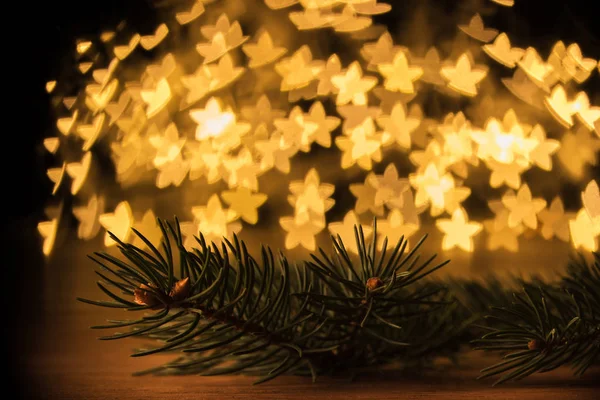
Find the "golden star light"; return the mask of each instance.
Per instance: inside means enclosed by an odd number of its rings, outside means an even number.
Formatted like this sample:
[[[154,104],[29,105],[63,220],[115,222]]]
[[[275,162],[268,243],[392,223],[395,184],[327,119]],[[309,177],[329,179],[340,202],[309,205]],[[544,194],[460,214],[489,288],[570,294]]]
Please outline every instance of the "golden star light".
[[[114,239],[146,247],[130,228],[140,230],[157,247],[161,235],[155,217],[179,216],[185,247],[197,246],[196,235],[217,243],[236,234],[259,236],[268,231],[267,244],[290,251],[316,250],[328,234],[341,237],[350,252],[356,253],[353,226],[360,225],[368,237],[375,217],[381,234],[378,246],[415,235],[437,226],[443,251],[518,251],[521,238],[535,236],[575,249],[597,250],[600,231],[600,196],[594,173],[600,149],[600,97],[591,88],[600,78],[597,56],[585,45],[553,38],[547,47],[522,40],[517,29],[492,27],[495,14],[519,13],[514,0],[490,0],[468,9],[468,14],[446,15],[454,30],[438,30],[432,16],[422,16],[418,32],[389,30],[380,15],[393,15],[400,3],[371,0],[190,0],[166,7],[154,26],[135,31],[126,21],[97,35],[73,39],[72,60],[64,65],[64,73],[50,78],[41,89],[49,97],[55,119],[39,145],[48,162],[43,171],[50,195],[49,208],[73,217],[79,241],[103,237],[106,247],[117,245]],[[69,227],[61,215],[47,213],[38,224],[43,255],[51,256],[60,245],[60,233]],[[578,191],[574,201],[560,197],[567,184]],[[490,207],[477,209],[478,201]]]

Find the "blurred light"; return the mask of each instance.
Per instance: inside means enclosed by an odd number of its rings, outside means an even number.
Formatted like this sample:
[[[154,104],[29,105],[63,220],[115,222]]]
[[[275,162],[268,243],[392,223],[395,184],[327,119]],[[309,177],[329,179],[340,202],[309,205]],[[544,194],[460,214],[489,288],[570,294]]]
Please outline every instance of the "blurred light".
[[[116,244],[107,231],[125,242],[146,246],[130,229],[137,228],[156,246],[162,235],[155,216],[179,215],[186,248],[196,246],[195,234],[217,242],[247,228],[249,235],[265,221],[278,221],[265,229],[283,231],[283,247],[315,250],[325,232],[342,237],[349,251],[356,253],[353,226],[360,223],[366,236],[371,235],[370,221],[376,215],[381,236],[376,246],[393,246],[401,236],[410,240],[430,218],[443,235],[442,250],[474,251],[474,237],[484,231],[488,250],[518,252],[520,235],[536,232],[544,239],[568,242],[575,248],[597,249],[600,232],[600,190],[592,179],[581,194],[581,207],[569,210],[555,193],[549,205],[525,172],[535,169],[543,172],[534,178],[551,180],[560,173],[581,186],[600,149],[600,108],[582,83],[598,78],[599,65],[578,44],[555,41],[550,52],[542,55],[533,42],[514,48],[512,33],[485,26],[483,19],[514,5],[514,0],[492,0],[478,13],[460,14],[455,34],[437,37],[432,26],[420,24],[418,34],[393,35],[372,17],[389,12],[395,4],[369,0],[272,0],[240,2],[236,0],[195,0],[174,11],[149,32],[133,32],[125,22],[96,36],[74,39],[72,66],[65,77],[47,81],[44,88],[56,107],[55,134],[42,140],[52,164],[45,172],[52,184],[53,203],[72,204],[79,239],[92,240],[103,232],[106,247]],[[38,225],[44,255],[50,255],[56,243],[60,216],[49,216]],[[484,197],[492,217],[469,222],[468,197]],[[152,191],[168,190],[167,210],[159,210]],[[352,206],[332,197],[346,195],[351,194]],[[315,160],[304,157],[319,147]]]

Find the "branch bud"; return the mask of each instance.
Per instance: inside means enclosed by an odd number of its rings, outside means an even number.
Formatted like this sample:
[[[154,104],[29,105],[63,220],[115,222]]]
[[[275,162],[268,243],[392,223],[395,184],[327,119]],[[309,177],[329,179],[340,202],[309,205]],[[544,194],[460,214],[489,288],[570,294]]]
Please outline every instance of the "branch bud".
[[[180,280],[175,283],[169,295],[173,302],[179,302],[185,300],[189,294],[191,287],[189,277],[187,277],[181,280]]]
[[[151,289],[155,289],[154,285],[149,283],[148,285],[142,284],[134,290],[134,302],[139,305],[153,307],[160,303],[160,302],[156,294],[151,291]]]
[[[378,277],[372,277],[368,279],[366,283],[366,286],[369,291],[372,291],[382,286],[383,285],[383,281]]]
[[[529,350],[541,350],[543,347],[543,343],[540,341],[536,339],[533,339],[528,342],[527,346]]]

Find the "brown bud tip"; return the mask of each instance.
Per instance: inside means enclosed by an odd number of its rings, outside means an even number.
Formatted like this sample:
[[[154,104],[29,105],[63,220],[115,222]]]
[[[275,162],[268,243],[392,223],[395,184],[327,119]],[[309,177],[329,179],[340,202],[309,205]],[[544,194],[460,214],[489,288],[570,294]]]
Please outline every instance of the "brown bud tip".
[[[529,350],[538,350],[542,348],[542,344],[539,340],[535,339],[529,341],[527,346]]]
[[[185,300],[189,294],[191,287],[189,277],[183,279],[176,282],[173,287],[169,295],[173,301],[177,302]]]
[[[144,306],[148,306],[152,307],[158,304],[159,300],[155,294],[150,290],[153,285],[150,284],[146,285],[141,283],[140,287],[134,290],[134,303]]]
[[[378,277],[372,277],[367,280],[366,285],[367,289],[370,291],[374,290],[382,286],[383,285],[383,281]]]

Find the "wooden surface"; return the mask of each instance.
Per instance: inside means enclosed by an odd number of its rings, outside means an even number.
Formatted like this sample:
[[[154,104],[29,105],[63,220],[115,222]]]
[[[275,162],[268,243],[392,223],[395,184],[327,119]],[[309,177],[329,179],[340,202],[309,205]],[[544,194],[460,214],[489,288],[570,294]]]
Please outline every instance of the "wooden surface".
[[[569,370],[563,369],[494,388],[490,387],[492,380],[478,381],[474,379],[480,368],[490,361],[471,354],[465,359],[461,367],[432,372],[425,376],[417,377],[395,372],[365,376],[352,383],[342,379],[321,378],[313,385],[308,378],[284,377],[262,385],[252,386],[253,378],[240,376],[226,377],[132,377],[132,372],[143,369],[169,359],[160,357],[130,358],[129,355],[136,344],[135,340],[100,341],[96,339],[102,332],[90,330],[89,326],[102,323],[106,318],[127,318],[124,311],[99,308],[76,302],[75,296],[103,298],[95,285],[95,277],[91,263],[85,259],[85,254],[99,247],[100,243],[96,242],[74,248],[72,252],[63,251],[42,267],[39,259],[31,261],[28,267],[39,266],[37,273],[43,279],[34,286],[25,286],[31,291],[22,295],[31,301],[26,305],[32,310],[21,308],[21,312],[29,312],[27,322],[22,323],[18,340],[11,345],[18,347],[15,367],[22,384],[20,390],[25,391],[23,399],[129,399],[134,400],[199,399],[363,399],[368,400],[391,399],[543,399],[592,399],[598,392],[598,368],[579,380],[571,377]],[[36,254],[31,248],[24,247],[20,256]],[[467,268],[458,263],[452,271],[465,273]],[[26,284],[34,274],[19,279]],[[19,258],[21,267],[26,267]]]

